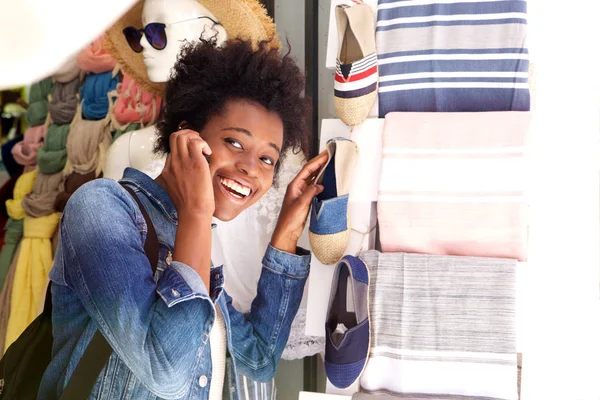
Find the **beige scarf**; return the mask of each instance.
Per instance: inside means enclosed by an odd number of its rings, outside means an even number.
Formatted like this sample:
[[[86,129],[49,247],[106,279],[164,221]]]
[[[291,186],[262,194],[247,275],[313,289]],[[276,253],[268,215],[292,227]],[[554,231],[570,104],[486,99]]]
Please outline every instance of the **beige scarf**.
[[[103,170],[108,149],[112,142],[110,119],[109,117],[97,121],[87,120],[76,117],[71,126],[67,140],[67,164],[63,172],[66,176],[74,172],[81,174],[86,174],[94,172],[96,177],[100,176]]]
[[[34,184],[33,191],[24,197],[22,204],[26,214],[35,218],[43,217],[54,213],[54,205],[61,185],[63,181],[63,176],[62,172],[49,175],[38,172]]]

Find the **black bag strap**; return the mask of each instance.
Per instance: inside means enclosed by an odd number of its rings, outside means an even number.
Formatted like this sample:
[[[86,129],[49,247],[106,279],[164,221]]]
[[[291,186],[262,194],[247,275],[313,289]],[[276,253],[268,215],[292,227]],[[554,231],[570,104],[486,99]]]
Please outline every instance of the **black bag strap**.
[[[100,373],[108,361],[113,351],[111,347],[99,330],[97,330],[92,338],[60,398],[62,400],[83,400],[88,398],[97,380]],[[135,192],[129,187],[122,184],[125,190],[127,190],[136,202],[145,220],[148,230],[144,247],[145,252],[150,262],[153,273],[156,271],[158,260],[158,238],[153,224],[147,212]]]
[[[158,262],[158,251],[159,247],[158,238],[153,224],[145,208],[136,194],[131,188],[127,186],[122,184],[123,188],[130,193],[130,194],[136,202],[142,214],[147,226],[147,232],[146,239],[144,245],[144,250],[152,268],[153,274],[156,270]]]

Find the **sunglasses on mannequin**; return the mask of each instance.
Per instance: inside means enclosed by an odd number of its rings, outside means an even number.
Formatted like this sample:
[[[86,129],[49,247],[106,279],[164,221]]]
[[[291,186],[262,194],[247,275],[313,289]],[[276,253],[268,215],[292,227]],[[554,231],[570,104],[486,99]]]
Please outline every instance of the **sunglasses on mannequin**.
[[[180,23],[187,22],[194,20],[206,18],[213,22],[214,25],[222,25],[206,15],[194,18],[167,24],[155,22],[147,24],[142,30],[132,26],[125,27],[122,32],[132,50],[139,54],[143,49],[141,42],[142,35],[144,33],[148,42],[155,50],[162,50],[166,47],[167,43],[166,27]]]

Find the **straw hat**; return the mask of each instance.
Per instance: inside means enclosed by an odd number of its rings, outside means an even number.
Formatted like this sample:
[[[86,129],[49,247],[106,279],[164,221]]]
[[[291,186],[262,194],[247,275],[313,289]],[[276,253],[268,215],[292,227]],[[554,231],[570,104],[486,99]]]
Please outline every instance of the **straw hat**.
[[[250,40],[256,43],[266,40],[273,47],[280,48],[280,43],[276,35],[276,27],[259,0],[196,0],[212,13],[223,26],[227,33],[228,39],[239,38]],[[165,84],[149,81],[142,53],[136,53],[131,49],[122,33],[123,29],[128,26],[142,27],[142,12],[144,0],[140,0],[107,31],[105,35],[104,48],[116,59],[122,70],[128,74],[145,89],[155,95],[164,96]]]

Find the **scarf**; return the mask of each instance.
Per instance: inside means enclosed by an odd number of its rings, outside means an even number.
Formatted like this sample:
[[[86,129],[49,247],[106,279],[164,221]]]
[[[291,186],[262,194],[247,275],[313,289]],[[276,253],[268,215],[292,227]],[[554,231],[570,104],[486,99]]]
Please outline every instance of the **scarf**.
[[[84,118],[90,120],[99,120],[105,118],[109,109],[109,98],[107,94],[115,89],[119,81],[118,75],[112,78],[112,72],[107,72],[100,74],[89,73],[80,91],[80,95],[82,106],[82,113]]]
[[[27,215],[36,218],[43,217],[53,213],[54,211],[54,205],[64,176],[61,171],[51,175],[47,175],[39,172],[34,183],[33,191],[25,196],[22,202],[23,209]]]
[[[66,61],[54,74],[52,77],[55,82],[65,83],[73,81],[77,77],[79,77],[81,72],[77,64],[77,59],[73,56]]]
[[[70,126],[69,124],[61,125],[51,124],[48,130],[44,146],[38,150],[37,161],[39,166],[40,172],[47,174],[53,174],[62,171],[65,166],[67,160],[66,147],[67,136],[68,136]]]
[[[24,134],[24,139],[13,147],[11,151],[14,158],[17,163],[24,166],[29,166],[37,164],[37,152],[43,145],[43,141],[46,135],[47,129],[46,125],[39,125],[37,126],[28,128]]]
[[[54,84],[51,78],[47,78],[32,85],[30,89],[29,102],[29,106],[25,114],[26,120],[29,126],[36,126],[44,124],[48,111],[48,95],[52,93]]]
[[[74,172],[67,176],[64,182],[63,187],[59,194],[57,195],[54,207],[56,211],[63,212],[66,205],[72,194],[80,187],[86,183],[96,178],[95,171],[85,174],[81,174]]]
[[[113,109],[114,119],[119,123],[115,126],[131,123],[140,122],[143,124],[152,124],[156,121],[161,105],[161,98],[143,90],[138,83],[133,80],[129,75],[124,74],[122,83],[117,86],[117,98]]]
[[[10,265],[16,250],[18,244],[22,238],[23,230],[23,220],[17,220],[9,218],[6,225],[4,243],[0,252],[0,288],[2,288],[8,274]]]
[[[92,44],[80,52],[77,58],[77,64],[81,70],[98,74],[111,71],[116,67],[116,60],[104,51],[103,46],[103,38],[102,36],[92,42]]]
[[[23,173],[18,179],[13,190],[13,199],[7,200],[6,205],[7,212],[10,218],[17,220],[24,218],[25,212],[22,206],[22,201],[26,195],[30,193],[33,189],[35,178],[36,180],[37,170],[32,170],[32,171]]]
[[[15,272],[11,297],[10,314],[6,331],[5,350],[9,347],[40,313],[40,306],[46,291],[48,275],[52,266],[53,259],[51,239],[57,229],[60,218],[58,213],[54,213],[40,218],[33,218],[26,216],[24,220],[24,232]]]
[[[77,94],[78,94],[81,84],[79,76],[69,82],[65,83],[56,82],[54,91],[51,97],[51,101],[48,105],[48,109],[53,123],[60,125],[71,123],[75,115],[78,102]]]
[[[0,333],[0,354],[4,354],[6,334],[8,324],[11,306],[11,297],[16,267],[20,252],[21,243],[19,243],[16,248],[15,252],[9,266],[8,273],[5,280],[5,283],[0,294]]]
[[[64,173],[68,174],[73,171],[82,174],[94,172],[96,177],[100,175],[104,167],[104,163],[108,149],[112,142],[109,119],[105,119],[97,121],[92,121],[79,119],[72,124],[70,132],[67,139],[67,157],[68,161]]]

